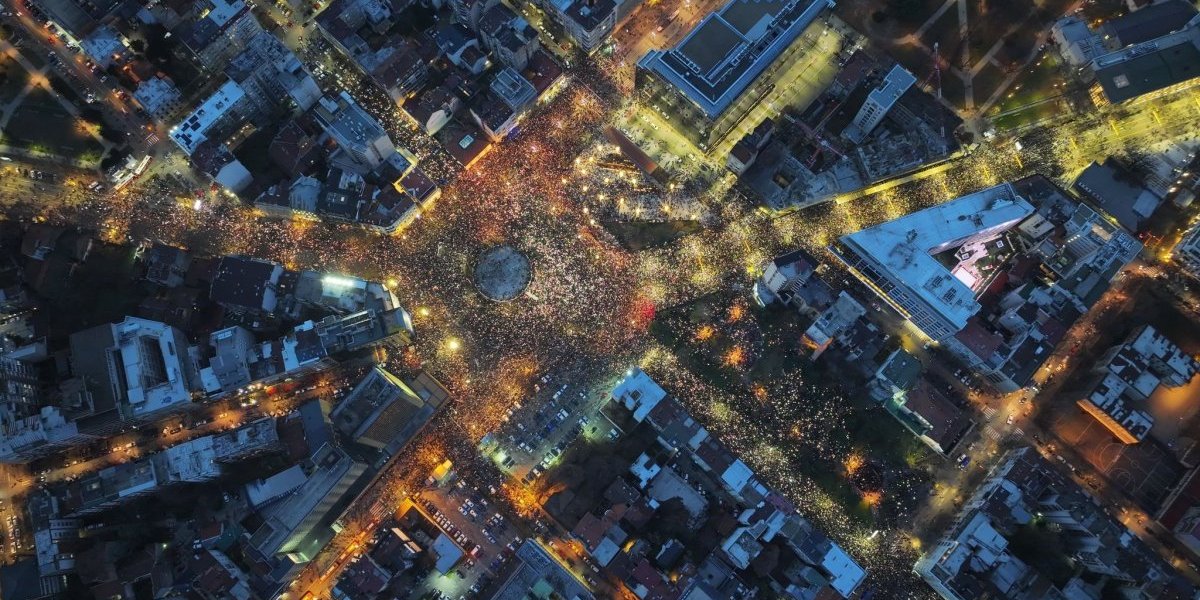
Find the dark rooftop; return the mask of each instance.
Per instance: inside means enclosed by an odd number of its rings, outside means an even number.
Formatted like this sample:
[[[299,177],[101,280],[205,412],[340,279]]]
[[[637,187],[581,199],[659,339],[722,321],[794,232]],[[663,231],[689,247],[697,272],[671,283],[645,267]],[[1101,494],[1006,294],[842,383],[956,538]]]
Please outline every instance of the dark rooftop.
[[[226,305],[254,310],[263,310],[269,287],[273,285],[272,276],[278,265],[271,262],[236,256],[230,256],[222,259],[216,275],[211,286],[210,297],[213,301]]]
[[[1184,0],[1166,0],[1155,3],[1123,16],[1107,21],[1101,28],[1103,35],[1115,37],[1115,43],[1109,42],[1109,46],[1114,49],[1152,40],[1182,28],[1197,12],[1196,8]]]

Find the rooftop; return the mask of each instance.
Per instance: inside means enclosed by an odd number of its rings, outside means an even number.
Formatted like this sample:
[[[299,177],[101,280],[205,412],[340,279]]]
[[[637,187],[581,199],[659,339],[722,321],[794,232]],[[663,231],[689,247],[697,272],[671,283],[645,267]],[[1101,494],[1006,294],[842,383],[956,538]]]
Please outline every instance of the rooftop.
[[[245,95],[241,87],[233,81],[228,81],[178,124],[172,128],[169,135],[181,148],[186,153],[190,155],[201,142],[205,141],[207,132],[216,122],[227,114]]]
[[[1092,63],[1092,68],[1105,95],[1111,103],[1119,103],[1200,76],[1200,15],[1190,21],[1183,29],[1152,40],[1133,45],[1095,58]]]
[[[355,441],[372,447],[381,448],[392,454],[399,450],[432,416],[441,403],[441,398],[431,396],[432,401],[422,398],[403,381],[382,367],[376,365],[338,405],[330,416],[336,427]]]
[[[112,358],[115,362],[116,374],[125,394],[124,403],[130,412],[125,417],[144,417],[176,404],[190,403],[191,399],[191,383],[186,360],[187,341],[179,330],[162,323],[127,316],[123,322],[113,325],[116,346]]]
[[[312,468],[306,483],[277,503],[270,505],[263,510],[263,523],[248,541],[266,556],[284,552],[306,554],[323,545],[333,536],[333,530],[328,528],[338,506],[350,492],[353,481],[365,471],[365,465],[357,462],[339,448],[326,444],[312,456]]]
[[[812,22],[823,9],[834,4],[829,0],[731,0],[722,9],[707,16],[675,48],[664,51],[651,50],[639,61],[638,66],[656,73],[675,86],[690,99],[711,119],[718,117],[740,96],[767,67],[779,57]]]
[[[314,113],[324,126],[338,137],[362,143],[388,136],[380,123],[364,110],[344,89],[336,96],[327,96],[322,98],[314,109]]]
[[[532,103],[536,96],[536,89],[519,73],[510,67],[506,67],[497,73],[490,86],[490,90],[512,110],[520,110]]]
[[[587,587],[562,567],[549,553],[533,540],[526,540],[516,551],[515,556],[516,560],[503,584],[492,596],[492,600],[523,600],[529,597],[535,588],[540,588],[562,598],[577,600],[589,600],[594,597],[587,591]],[[537,597],[549,597],[541,595]]]
[[[222,259],[212,283],[210,294],[212,300],[221,304],[242,309],[271,312],[275,310],[278,300],[276,288],[283,274],[283,267],[273,262],[239,256],[227,256]]]
[[[1144,187],[1135,177],[1113,160],[1109,159],[1102,164],[1093,162],[1075,179],[1074,187],[1091,199],[1104,211],[1118,221],[1123,227],[1132,232],[1138,232],[1163,201]],[[1200,69],[1200,52],[1198,52],[1196,66]]]
[[[1180,29],[1197,14],[1197,10],[1191,3],[1184,0],[1165,0],[1154,3],[1123,16],[1108,20],[1101,27],[1101,34],[1115,39],[1107,41],[1109,47],[1118,48],[1153,40]]]
[[[960,330],[965,327],[968,318],[976,313],[980,307],[971,288],[933,256],[942,252],[959,247],[970,241],[987,240],[1015,225],[1034,212],[1034,207],[1019,196],[1009,184],[1002,184],[841,237],[842,243],[884,269],[884,275],[904,286],[908,292],[917,296]]]

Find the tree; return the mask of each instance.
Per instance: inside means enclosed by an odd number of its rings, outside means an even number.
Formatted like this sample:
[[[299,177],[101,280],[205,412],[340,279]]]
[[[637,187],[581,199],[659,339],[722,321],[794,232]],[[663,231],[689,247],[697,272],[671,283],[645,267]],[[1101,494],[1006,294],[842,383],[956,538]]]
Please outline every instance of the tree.
[[[777,566],[779,561],[780,551],[778,547],[773,544],[769,544],[751,561],[750,566],[754,573],[759,577],[767,577]]]
[[[672,498],[660,504],[660,505],[649,525],[649,530],[658,533],[662,538],[662,542],[673,538],[688,540],[696,533],[691,526],[692,516],[685,504],[678,498]]]
[[[90,123],[98,125],[103,122],[103,115],[100,110],[91,106],[89,106],[82,109],[80,113],[80,118]]]

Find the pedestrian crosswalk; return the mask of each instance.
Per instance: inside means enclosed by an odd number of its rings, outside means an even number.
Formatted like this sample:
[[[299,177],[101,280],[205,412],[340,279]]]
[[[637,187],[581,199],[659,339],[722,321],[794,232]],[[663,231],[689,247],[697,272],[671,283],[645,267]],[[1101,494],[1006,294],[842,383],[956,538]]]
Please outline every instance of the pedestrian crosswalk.
[[[997,412],[996,408],[990,407],[984,407],[983,412],[984,416],[989,419],[993,417]]]
[[[1005,434],[991,426],[986,426],[983,430],[983,435],[992,440],[997,441],[1001,440],[1007,434]],[[1023,431],[1019,428],[1014,427],[1008,435],[1019,436],[1017,437],[1024,435]]]

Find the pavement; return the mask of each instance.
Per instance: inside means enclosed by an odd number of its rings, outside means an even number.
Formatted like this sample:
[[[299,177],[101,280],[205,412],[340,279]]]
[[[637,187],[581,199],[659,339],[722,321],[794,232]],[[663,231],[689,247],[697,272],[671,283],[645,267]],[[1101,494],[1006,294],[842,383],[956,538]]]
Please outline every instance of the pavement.
[[[22,497],[34,489],[71,481],[111,466],[139,459],[195,438],[226,431],[263,417],[282,415],[314,398],[329,397],[350,388],[359,363],[345,363],[332,371],[317,374],[296,383],[290,391],[272,394],[269,388],[215,402],[191,406],[191,413],[166,415],[88,445],[75,446],[23,465],[0,465],[0,502],[0,520],[5,520],[11,507],[20,507]],[[13,557],[11,543],[0,548],[0,558],[7,549],[9,558]],[[22,537],[17,540],[28,545],[32,540]]]

